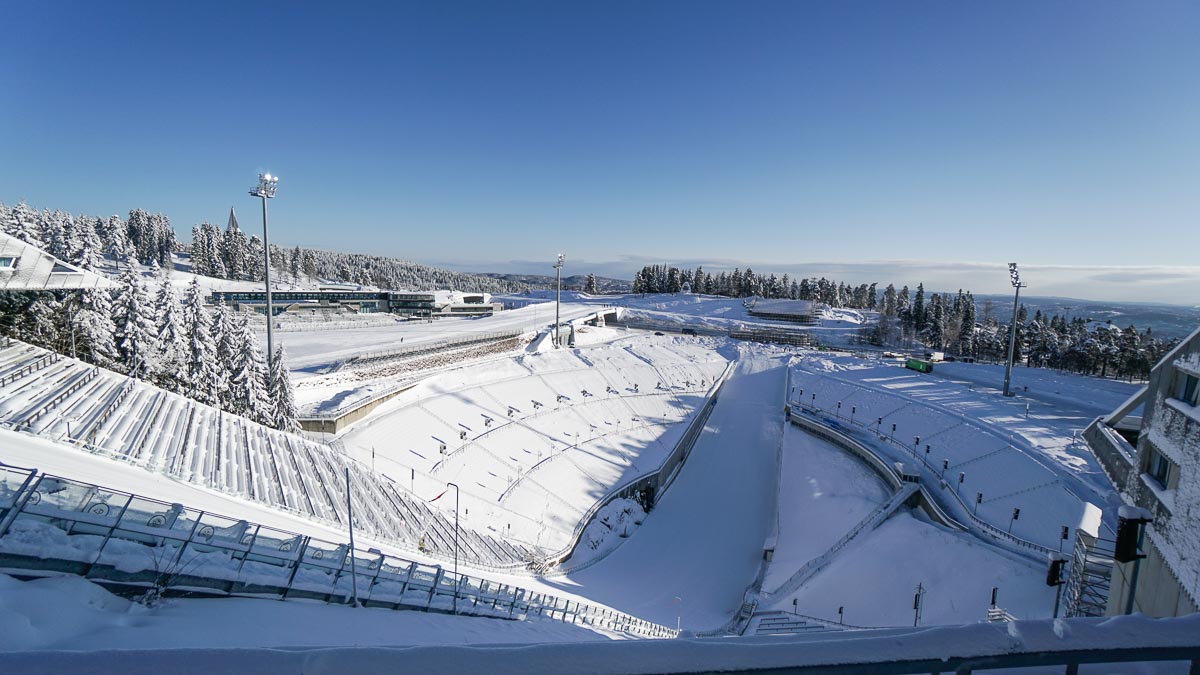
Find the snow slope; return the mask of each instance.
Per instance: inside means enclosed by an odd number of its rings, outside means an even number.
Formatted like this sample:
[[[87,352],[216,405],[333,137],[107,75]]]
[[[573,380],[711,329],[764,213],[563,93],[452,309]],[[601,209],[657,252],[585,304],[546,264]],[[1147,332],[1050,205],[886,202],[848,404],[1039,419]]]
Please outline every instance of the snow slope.
[[[775,505],[773,487],[777,478],[777,457],[783,426],[780,406],[785,374],[784,362],[777,358],[764,358],[747,351],[737,363],[700,438],[679,476],[638,530],[621,547],[598,563],[549,583],[656,622],[673,625],[679,611],[685,630],[710,630],[725,624],[741,606],[744,593],[758,573],[764,543],[770,531]]]
[[[872,511],[890,497],[888,486],[861,461],[829,443],[788,424],[784,431],[779,504],[779,531],[774,554],[763,583],[765,589],[776,589],[807,561],[824,553],[841,535],[850,530]]]
[[[1013,534],[1056,550],[1061,526],[1075,527],[1085,501],[1104,507],[1116,503],[1112,488],[1099,465],[1083,443],[1073,441],[1073,432],[1081,429],[1095,416],[1112,409],[1129,394],[1130,386],[1112,382],[1092,383],[1091,378],[1066,378],[1051,371],[1021,368],[1022,382],[1030,383],[1030,390],[1046,392],[1047,400],[1026,399],[1023,392],[1017,398],[1003,398],[996,389],[977,387],[961,374],[986,378],[988,366],[958,363],[954,369],[936,365],[933,375],[916,373],[894,362],[812,354],[799,361],[792,373],[791,396],[832,422],[856,430],[857,437],[896,459],[927,465],[935,480],[944,473],[950,489],[959,493],[980,518],[1003,530],[1008,530],[1014,509],[1020,509],[1019,519],[1011,523]],[[896,438],[897,443],[884,443],[874,433],[877,429],[887,439]],[[1050,397],[1069,397],[1073,402],[1062,403]],[[974,509],[976,494],[982,494],[982,502]],[[1087,395],[1082,393],[1089,384],[1095,384]],[[939,369],[950,376],[938,377]]]
[[[581,517],[595,502],[625,482],[656,470],[674,447],[686,425],[728,365],[711,340],[643,335],[639,340],[595,344],[571,350],[553,350],[491,360],[440,372],[382,405],[340,437],[350,457],[369,463],[417,494],[432,498],[452,483],[459,485],[460,521],[476,528],[555,550],[567,544]],[[438,506],[454,508],[449,499]]]

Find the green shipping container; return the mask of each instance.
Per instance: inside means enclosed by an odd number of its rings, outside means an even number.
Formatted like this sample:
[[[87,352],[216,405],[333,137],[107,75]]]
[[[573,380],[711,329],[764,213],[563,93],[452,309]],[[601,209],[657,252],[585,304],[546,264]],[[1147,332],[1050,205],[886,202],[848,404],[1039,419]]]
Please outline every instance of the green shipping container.
[[[906,360],[906,367],[913,370],[924,373],[930,373],[933,369],[933,364],[927,361],[911,358]]]

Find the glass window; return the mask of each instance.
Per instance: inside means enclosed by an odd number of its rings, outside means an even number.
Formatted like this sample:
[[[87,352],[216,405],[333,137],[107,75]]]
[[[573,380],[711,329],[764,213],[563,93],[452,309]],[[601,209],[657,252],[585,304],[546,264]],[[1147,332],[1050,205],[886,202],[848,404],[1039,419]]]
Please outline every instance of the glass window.
[[[1149,472],[1157,482],[1159,482],[1164,488],[1167,487],[1170,473],[1170,461],[1156,451],[1151,452]]]
[[[1178,375],[1180,379],[1177,385],[1176,394],[1176,398],[1190,405],[1197,405],[1198,393],[1200,390],[1200,381],[1197,377],[1180,372]]]

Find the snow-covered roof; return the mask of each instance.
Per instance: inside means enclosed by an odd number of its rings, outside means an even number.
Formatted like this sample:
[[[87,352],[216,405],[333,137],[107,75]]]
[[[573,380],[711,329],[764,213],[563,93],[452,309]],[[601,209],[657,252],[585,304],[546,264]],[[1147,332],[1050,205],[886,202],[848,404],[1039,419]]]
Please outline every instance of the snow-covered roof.
[[[105,277],[70,265],[35,247],[7,234],[0,233],[0,290],[15,291],[70,290],[89,288],[109,288],[113,283]]]

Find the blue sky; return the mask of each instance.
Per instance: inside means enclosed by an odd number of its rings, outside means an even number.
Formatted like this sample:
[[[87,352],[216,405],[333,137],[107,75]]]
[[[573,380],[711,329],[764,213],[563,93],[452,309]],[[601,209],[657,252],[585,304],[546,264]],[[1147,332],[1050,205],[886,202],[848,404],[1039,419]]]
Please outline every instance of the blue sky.
[[[0,200],[95,214],[124,213],[135,206],[167,213],[184,238],[203,219],[222,223],[231,204],[251,223],[255,205],[246,194],[260,169],[283,177],[272,207],[273,241],[384,254],[466,269],[538,272],[563,250],[576,269],[625,276],[646,261],[751,266],[758,270],[828,273],[850,281],[918,282],[924,274],[956,274],[945,283],[991,293],[1008,287],[1004,263],[1015,259],[1028,266],[1031,291],[1096,298],[1200,302],[1200,4],[1189,2],[868,3],[844,2],[658,3],[654,2],[304,3],[75,3],[7,2],[0,51]]]

